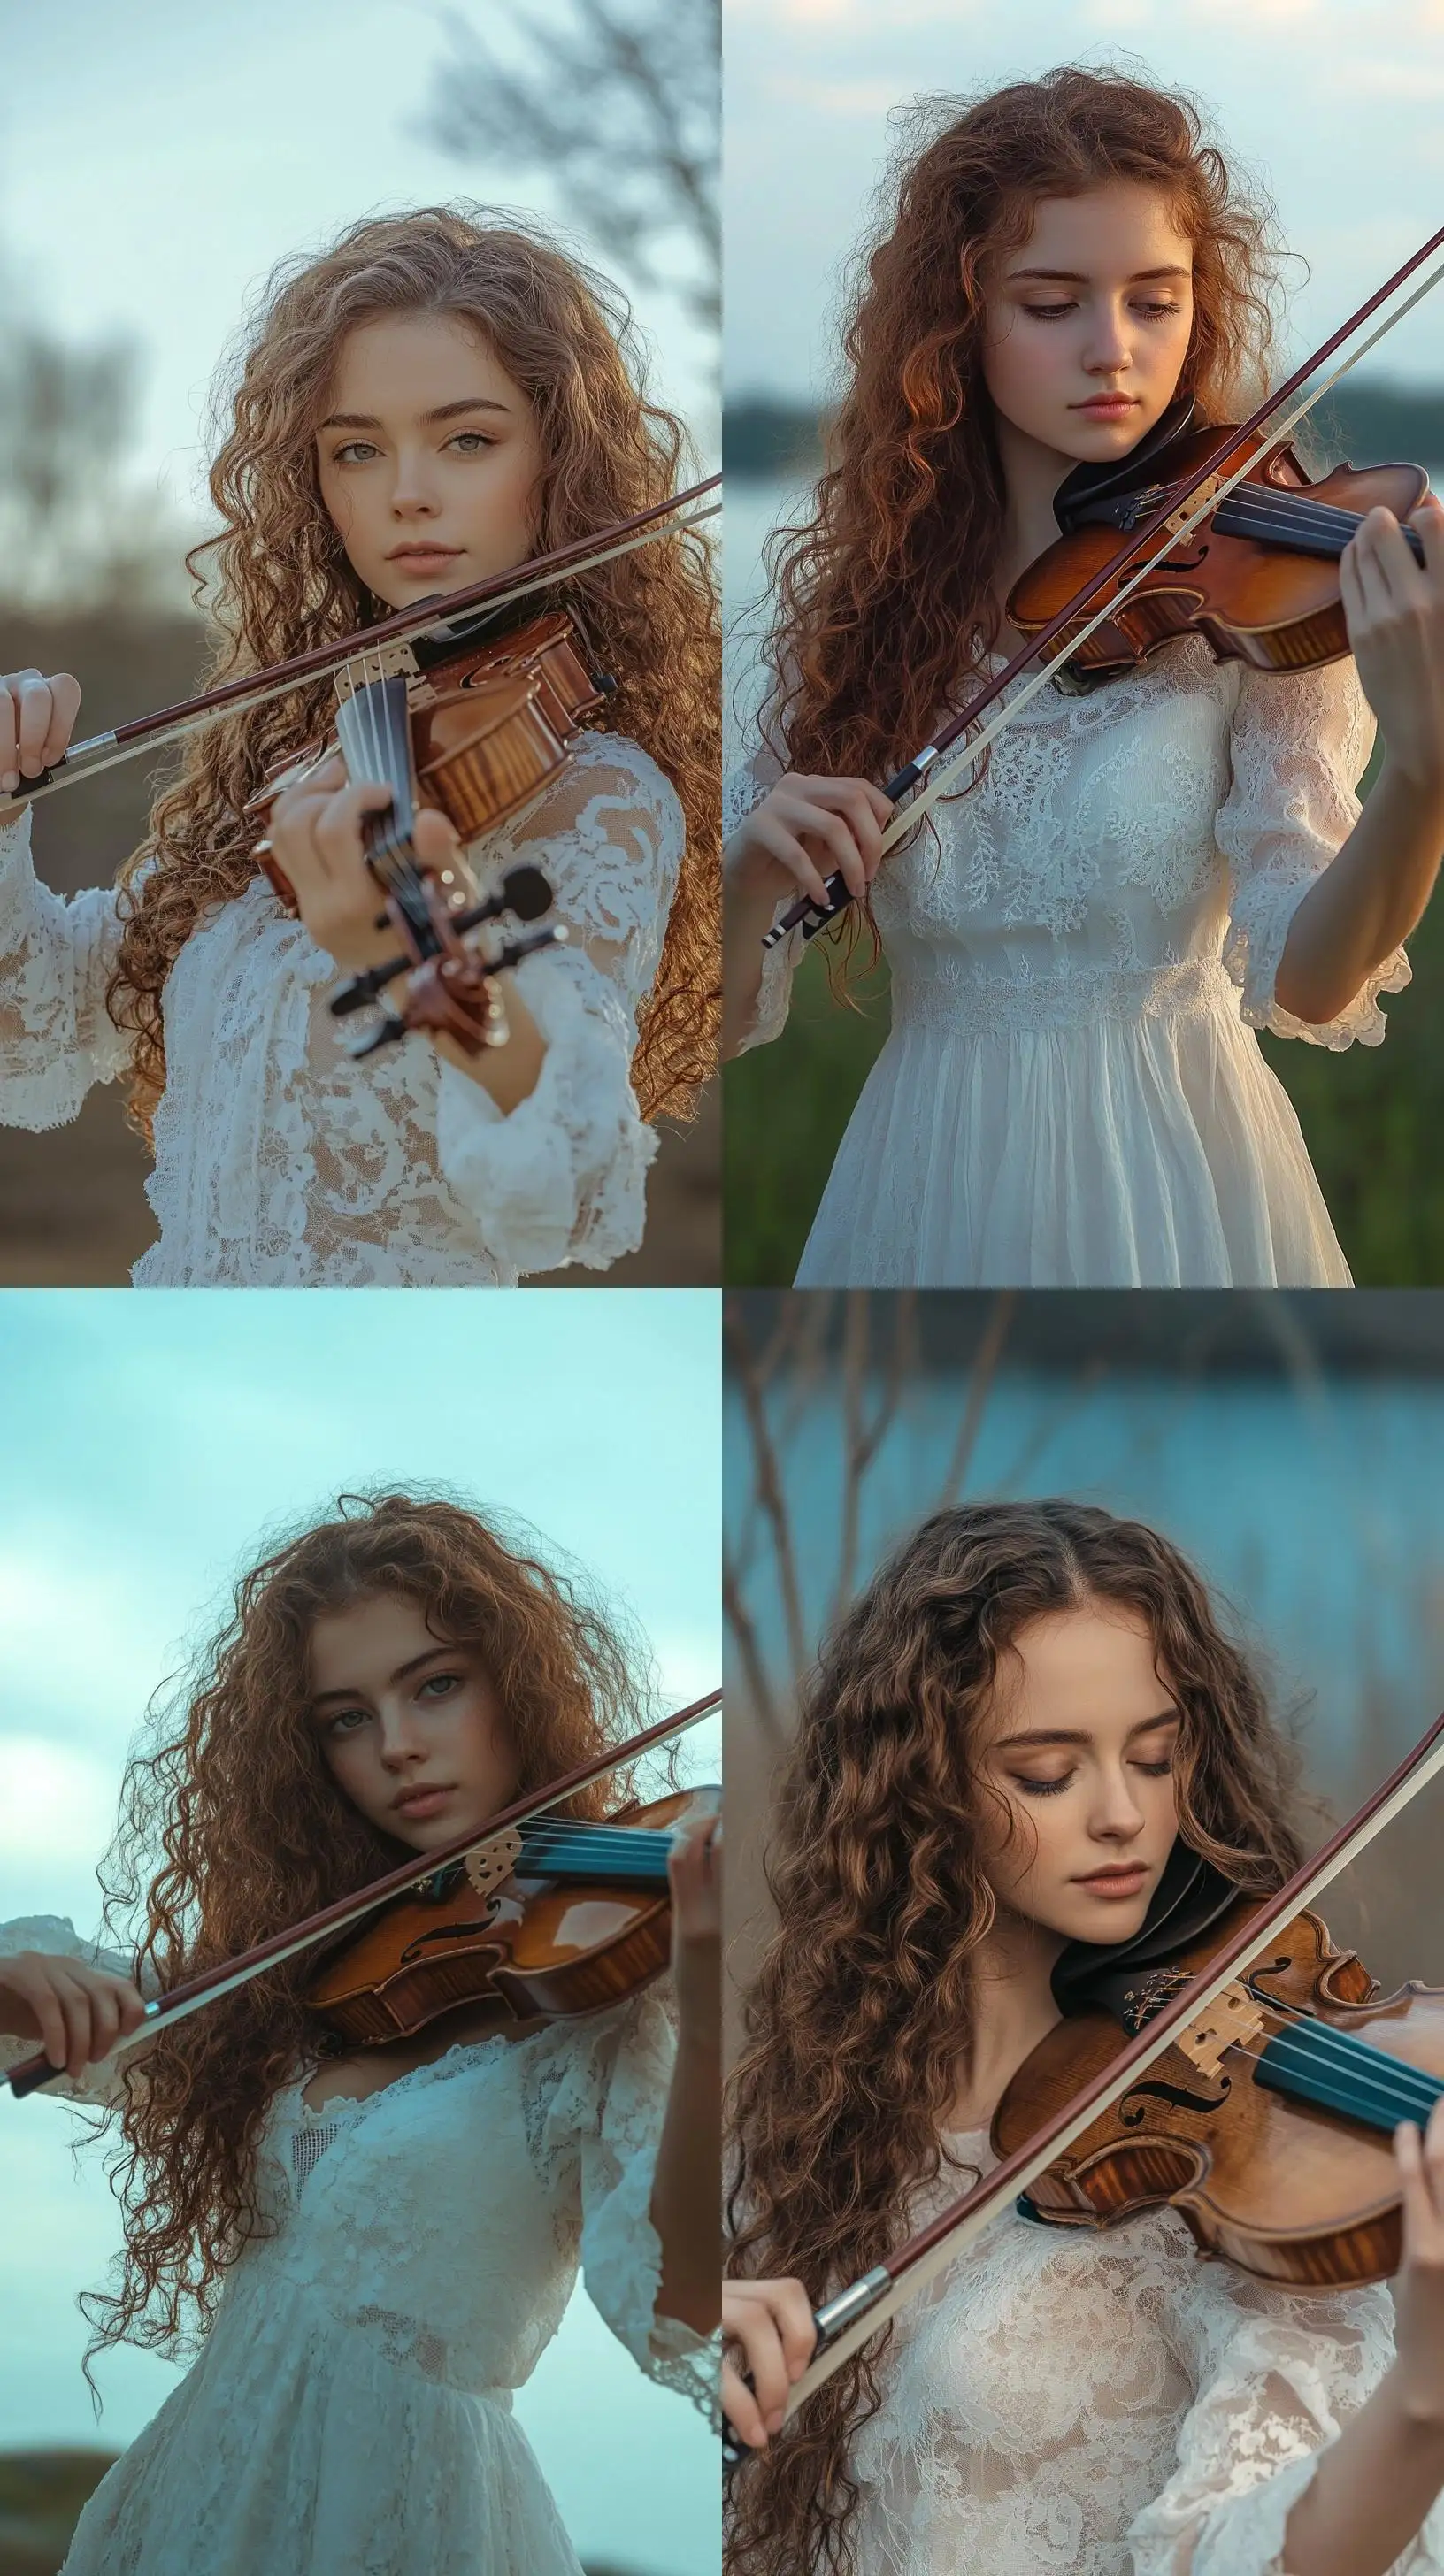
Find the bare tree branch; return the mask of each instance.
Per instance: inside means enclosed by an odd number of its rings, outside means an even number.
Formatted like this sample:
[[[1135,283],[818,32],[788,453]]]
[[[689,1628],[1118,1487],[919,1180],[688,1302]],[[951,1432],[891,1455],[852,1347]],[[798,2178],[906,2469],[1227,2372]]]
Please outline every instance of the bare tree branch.
[[[455,9],[442,13],[451,51],[436,73],[425,131],[444,149],[472,164],[484,155],[514,169],[542,169],[557,187],[570,220],[594,239],[636,284],[670,288],[700,325],[715,332],[720,322],[720,0],[558,0],[553,9],[513,13],[505,23],[522,46],[501,45]],[[690,251],[691,276],[667,275],[661,262],[669,240]]]

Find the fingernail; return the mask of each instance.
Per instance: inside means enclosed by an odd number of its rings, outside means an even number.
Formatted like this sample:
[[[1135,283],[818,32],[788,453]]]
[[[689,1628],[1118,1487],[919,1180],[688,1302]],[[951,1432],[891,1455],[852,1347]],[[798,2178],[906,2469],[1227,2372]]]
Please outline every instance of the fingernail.
[[[17,771],[11,770],[5,773],[3,783],[6,792],[12,792],[19,786],[19,776]]]
[[[777,2409],[767,2415],[765,2419],[766,2429],[770,2432],[775,2432],[781,2429],[784,2418],[782,2409]]]

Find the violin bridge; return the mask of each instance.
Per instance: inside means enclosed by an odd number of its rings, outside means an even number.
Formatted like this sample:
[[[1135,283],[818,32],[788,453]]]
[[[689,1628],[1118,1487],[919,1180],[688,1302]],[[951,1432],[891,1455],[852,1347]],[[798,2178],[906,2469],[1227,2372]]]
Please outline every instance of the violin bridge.
[[[1221,2075],[1223,2054],[1231,2046],[1251,2041],[1267,2028],[1267,2017],[1262,2007],[1240,1985],[1229,1985],[1199,2020],[1175,2035],[1173,2045],[1201,2072],[1213,2079]]]
[[[399,677],[409,680],[419,677],[419,668],[409,642],[402,641],[362,650],[337,668],[332,675],[337,703],[345,703],[361,689],[388,678]]]
[[[476,1847],[465,1856],[464,1867],[468,1881],[479,1896],[485,1897],[514,1873],[522,1856],[522,1837],[516,1829],[508,1829]]]
[[[1201,508],[1211,503],[1221,488],[1225,478],[1220,474],[1212,474],[1192,494],[1187,502],[1172,514],[1163,524],[1168,532],[1176,535]]]

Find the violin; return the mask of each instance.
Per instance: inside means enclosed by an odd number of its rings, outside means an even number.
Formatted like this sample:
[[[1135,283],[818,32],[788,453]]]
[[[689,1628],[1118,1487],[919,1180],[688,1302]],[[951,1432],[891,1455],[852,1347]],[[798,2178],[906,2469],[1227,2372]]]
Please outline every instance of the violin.
[[[1030,2187],[1018,2206],[1027,2217],[1059,2227],[1112,2227],[1148,2208],[1171,2205],[1188,2224],[1199,2250],[1295,2290],[1325,2292],[1387,2278],[1399,2267],[1401,2219],[1391,2133],[1403,2119],[1424,2125],[1444,2089],[1444,1989],[1411,1982],[1387,1997],[1354,1952],[1338,1950],[1319,1914],[1307,1909],[1280,1925],[1260,1957],[1197,2017],[1176,2029],[1165,2052]],[[991,2125],[994,2152],[1006,2159],[1118,2054],[1122,2038],[1144,2028],[1163,2001],[1184,1995],[1223,1941],[1253,1923],[1262,1904],[1225,1890],[1224,1911],[1206,1932],[1145,1969],[1112,1963],[1087,1980],[1088,1995],[1035,2048],[1008,2084]]]
[[[338,1944],[352,1929],[425,1882],[444,1881],[455,1863],[472,1869],[462,1909],[471,1919],[471,1961],[464,1931],[434,1912],[401,1944],[422,1941],[412,1957],[391,1952],[402,1981],[374,2012],[358,2004],[358,2015],[372,2022],[361,2043],[380,2044],[409,2027],[386,2016],[413,2010],[424,1989],[416,1980],[405,1998],[407,1975],[450,1944],[453,1992],[434,2007],[441,2013],[487,1989],[461,1983],[482,1962],[510,1973],[515,1984],[493,1989],[504,2013],[594,2008],[646,1981],[666,1906],[666,1830],[690,1792],[597,1828],[562,1820],[544,1828],[539,1820],[579,1791],[689,1729],[721,1704],[716,1689],[523,1796],[454,1842],[424,1857],[414,1855],[385,1875],[216,1967],[203,1971],[146,2002],[142,2024],[109,2053],[115,2056],[154,2032],[168,2028],[298,1954],[326,1945],[336,1991],[314,2001],[339,2033],[350,1999],[364,1990],[367,1972]],[[0,2076],[17,2100],[42,2090],[63,2072],[38,2052]],[[523,1864],[520,1918],[488,1901]],[[601,1865],[588,1898],[571,1892]],[[442,1905],[461,1892],[455,1879],[436,1902]],[[528,1892],[540,1909],[524,1928]],[[564,2005],[562,1995],[592,1998]]]
[[[373,1000],[397,975],[410,970],[405,1001],[356,1052],[359,1059],[413,1029],[446,1033],[472,1056],[505,1039],[505,1025],[493,978],[525,955],[566,940],[561,924],[526,936],[485,960],[462,935],[506,909],[529,921],[550,908],[551,888],[537,869],[511,871],[497,898],[469,909],[456,872],[421,867],[411,840],[416,813],[424,804],[446,813],[464,844],[496,829],[525,809],[563,767],[582,724],[616,686],[608,675],[590,673],[574,647],[571,618],[556,610],[507,633],[488,632],[492,620],[458,619],[429,636],[357,656],[336,674],[337,719],[322,743],[278,765],[246,807],[247,816],[265,818],[280,796],[340,751],[350,777],[379,779],[393,791],[389,808],[362,818],[362,851],[401,946],[397,957],[340,987],[329,1007],[340,1017]],[[295,893],[263,836],[254,853],[284,908],[295,916]]]
[[[1349,652],[1338,568],[1340,556],[1370,509],[1383,505],[1403,524],[1428,491],[1428,475],[1420,465],[1341,466],[1312,482],[1292,447],[1255,435],[1239,450],[1237,425],[1204,426],[1190,398],[1175,406],[1119,468],[1075,468],[1054,498],[1061,535],[1026,570],[1007,597],[1007,616],[1025,637],[1040,633],[1102,567],[1109,576],[1095,603],[1106,606],[1145,555],[1116,562],[1116,541],[1191,485],[1193,508],[1209,498],[1214,461],[1227,451],[1248,457],[1247,472],[1167,555],[1148,565],[1126,599],[1071,651],[1068,625],[1059,630],[1059,686],[1093,686],[1135,667],[1173,640],[1200,633],[1217,659],[1237,659],[1266,674],[1319,667]],[[1421,566],[1425,557],[1417,530],[1402,530]]]
[[[342,2043],[365,2048],[409,2038],[439,2016],[462,2007],[492,2004],[498,2028],[511,2021],[562,2018],[599,2010],[637,1993],[667,1968],[671,1945],[671,1906],[667,1864],[676,1826],[702,1800],[715,1805],[720,1791],[677,1792],[599,1823],[541,1819],[500,1835],[479,1853],[435,1872],[391,1905],[324,1962],[310,1990],[308,2004]]]
[[[1198,427],[1190,398],[1174,406],[1118,468],[1078,468],[1062,487],[1080,514],[1062,541],[1078,541],[1070,558],[1071,588],[1050,547],[1010,594],[1008,609],[1025,642],[881,789],[897,810],[882,837],[884,855],[913,829],[961,771],[975,766],[997,737],[1048,682],[1085,688],[1135,663],[1177,631],[1188,598],[1202,602],[1198,627],[1216,648],[1277,671],[1330,660],[1348,649],[1335,579],[1263,569],[1248,553],[1218,552],[1217,570],[1200,589],[1199,573],[1212,549],[1240,545],[1336,561],[1364,510],[1397,495],[1408,513],[1428,485],[1420,467],[1344,468],[1313,486],[1286,441],[1319,400],[1444,276],[1441,265],[1332,372],[1310,383],[1325,360],[1444,244],[1442,226],[1239,425],[1201,433],[1190,457],[1183,454],[1185,435]],[[826,904],[799,896],[764,935],[764,951],[800,927],[804,943],[835,922],[853,901],[840,870],[824,878]],[[1025,685],[976,733],[973,727],[1015,681],[1031,670]],[[1210,517],[1215,531],[1201,555],[1187,558],[1188,541]],[[1160,573],[1151,597],[1127,620],[1124,607]],[[1048,604],[1029,585],[1051,559]],[[1144,465],[1166,467],[1132,487],[1128,478]],[[1092,505],[1129,502],[1122,521]],[[1219,516],[1250,482],[1237,517]],[[1087,650],[1104,628],[1110,630],[1093,665]],[[1183,548],[1178,583],[1168,579],[1168,563]],[[1418,532],[1405,531],[1420,561]]]

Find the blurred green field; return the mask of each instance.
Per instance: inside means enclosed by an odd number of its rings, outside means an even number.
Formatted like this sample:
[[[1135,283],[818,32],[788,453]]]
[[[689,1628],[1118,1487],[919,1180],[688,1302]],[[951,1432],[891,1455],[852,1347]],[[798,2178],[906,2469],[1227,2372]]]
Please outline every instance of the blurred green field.
[[[1360,1286],[1444,1285],[1444,900],[1441,893],[1408,944],[1415,982],[1403,993],[1384,999],[1390,1034],[1381,1048],[1353,1047],[1341,1056],[1294,1041],[1261,1040],[1265,1054],[1293,1101],[1345,1255]],[[823,1186],[858,1092],[888,1032],[888,997],[885,967],[857,988],[858,1011],[832,999],[819,942],[799,971],[789,1023],[781,1039],[729,1066],[724,1095],[726,1281],[740,1287],[790,1285]]]

